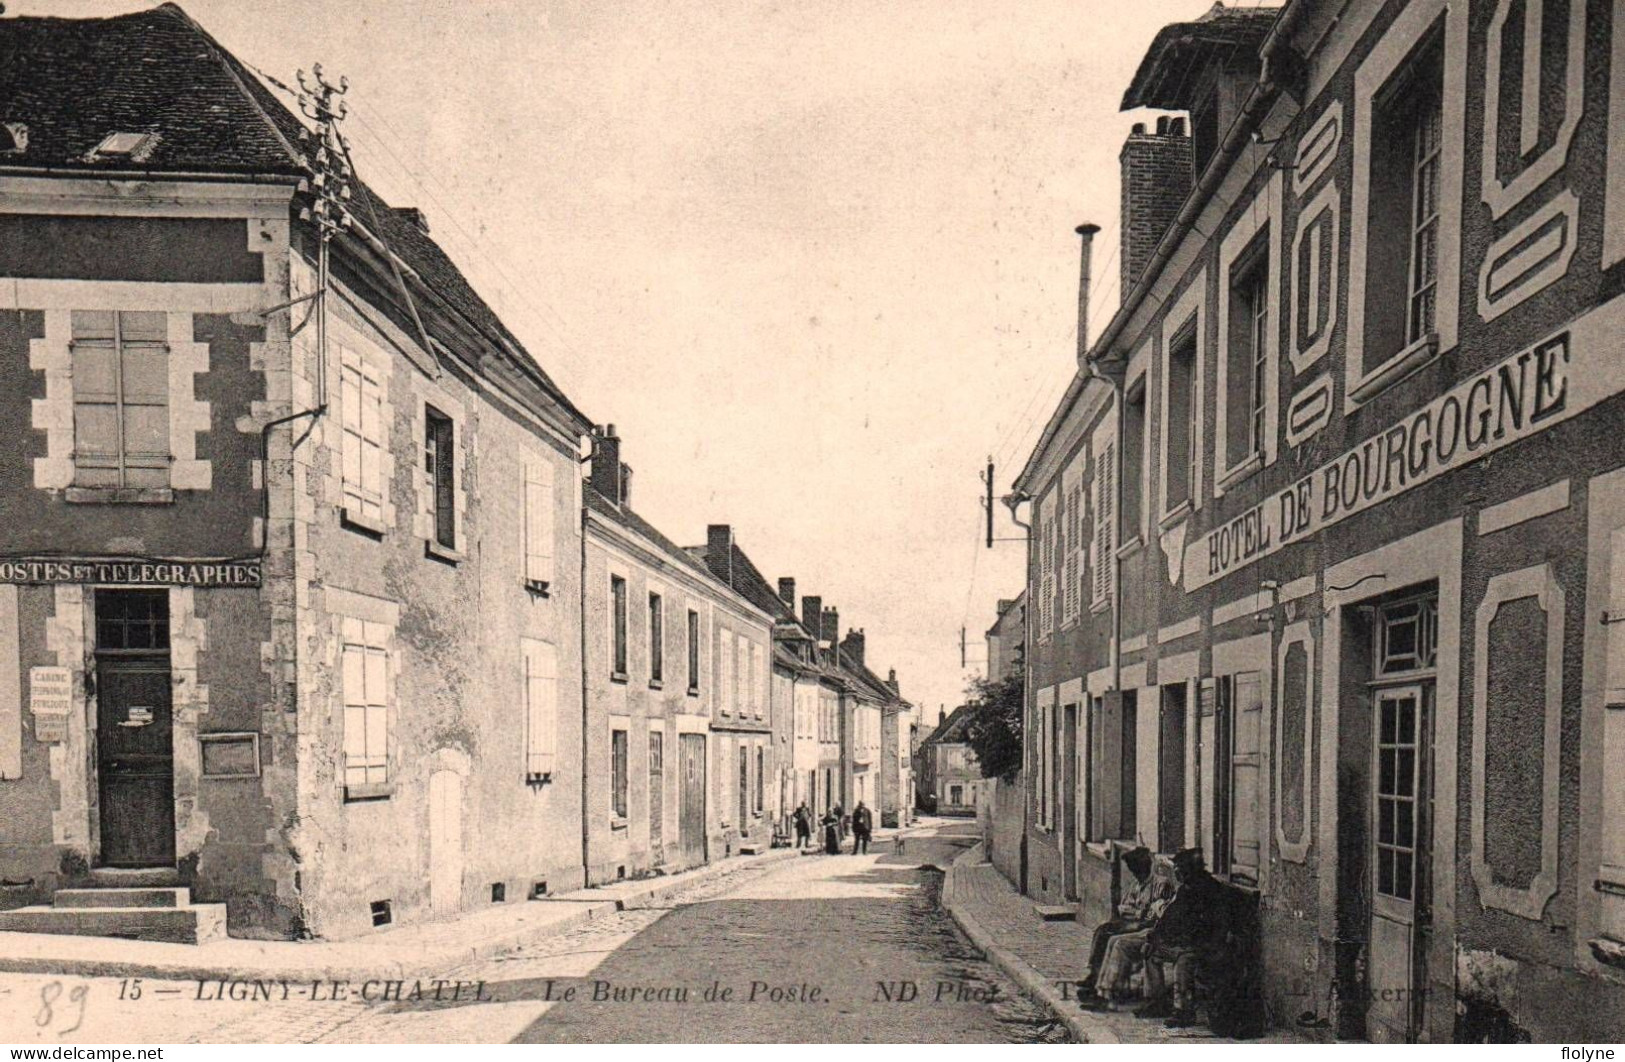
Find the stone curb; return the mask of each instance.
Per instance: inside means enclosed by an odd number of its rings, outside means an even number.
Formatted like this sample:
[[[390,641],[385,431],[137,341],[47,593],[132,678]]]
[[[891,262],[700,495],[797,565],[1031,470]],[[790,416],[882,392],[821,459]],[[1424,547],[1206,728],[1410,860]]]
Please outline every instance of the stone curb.
[[[983,843],[979,842],[955,858],[947,870],[942,889],[942,905],[973,944],[1031,997],[1041,1003],[1064,1024],[1079,1043],[1120,1043],[1116,1033],[1104,1024],[1092,1021],[1073,1001],[1065,999],[1045,977],[1019,957],[995,942],[993,936],[957,899],[957,870],[958,866],[985,863]]]
[[[376,979],[444,978],[449,970],[463,964],[506,954],[604,917],[667,896],[677,890],[747,866],[772,865],[800,855],[799,849],[775,850],[752,857],[748,865],[731,859],[671,877],[649,879],[646,887],[602,900],[551,901],[581,908],[563,917],[475,942],[420,946],[409,959],[388,958],[387,947],[372,942],[367,947],[380,953],[377,957],[351,957],[306,965],[279,956],[257,965],[251,956],[228,961],[208,955],[209,944],[198,947],[196,955],[174,960],[0,955],[0,972],[90,977],[145,977],[163,980],[208,980],[361,981]],[[49,934],[0,934],[0,945],[8,935],[37,941]],[[343,942],[312,942],[310,948],[342,947]],[[82,941],[94,939],[79,935],[49,939]],[[120,940],[121,945],[140,943]]]

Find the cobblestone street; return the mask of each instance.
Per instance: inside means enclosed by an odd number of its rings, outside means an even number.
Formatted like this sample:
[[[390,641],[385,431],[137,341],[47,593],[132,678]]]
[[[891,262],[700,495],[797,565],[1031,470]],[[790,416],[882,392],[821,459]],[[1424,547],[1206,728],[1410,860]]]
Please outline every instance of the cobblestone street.
[[[233,1000],[233,989],[210,982],[64,978],[0,974],[0,1038],[21,1042],[348,1042],[771,1041],[1034,1042],[1064,1038],[1065,1032],[966,945],[938,905],[940,872],[971,840],[964,825],[910,836],[900,853],[888,842],[867,856],[807,856],[768,866],[744,866],[698,883],[658,906],[621,911],[510,954],[444,972],[439,1000],[425,978],[422,999],[361,1000],[353,983],[340,1001],[309,989]]]

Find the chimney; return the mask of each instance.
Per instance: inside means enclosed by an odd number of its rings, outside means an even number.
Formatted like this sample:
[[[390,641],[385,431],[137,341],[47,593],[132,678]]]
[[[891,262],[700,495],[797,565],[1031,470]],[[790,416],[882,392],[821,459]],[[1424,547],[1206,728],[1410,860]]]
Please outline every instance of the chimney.
[[[897,673],[895,667],[888,670],[888,676],[885,683],[895,696],[900,696],[900,688],[897,677]]]
[[[859,665],[863,665],[865,661],[865,637],[864,630],[860,629],[849,631],[842,643],[842,650],[845,655]]]
[[[823,636],[822,619],[822,598],[808,595],[802,597],[802,623],[813,636],[815,640],[822,640]]]
[[[827,608],[823,610],[821,624],[821,638],[831,642],[834,651],[833,660],[838,667],[841,660],[841,651],[838,610],[834,608]]]
[[[707,529],[706,563],[710,571],[729,586],[733,586],[733,539],[730,525],[722,524],[710,524]]]
[[[793,612],[796,602],[796,582],[794,578],[782,577],[778,581],[778,592],[780,599],[786,603]]]
[[[1183,118],[1158,117],[1154,133],[1147,133],[1145,123],[1135,123],[1120,153],[1121,175],[1121,294],[1124,300],[1143,274],[1161,238],[1177,216],[1193,185],[1193,151]]]
[[[1080,368],[1085,366],[1089,349],[1088,330],[1088,317],[1091,283],[1091,252],[1093,239],[1100,227],[1089,222],[1076,227],[1075,232],[1081,239],[1081,249],[1077,333],[1077,361]]]
[[[620,442],[613,424],[593,428],[593,440],[590,479],[591,486],[602,496],[617,506],[623,504],[626,499],[625,479],[629,470],[620,462]]]

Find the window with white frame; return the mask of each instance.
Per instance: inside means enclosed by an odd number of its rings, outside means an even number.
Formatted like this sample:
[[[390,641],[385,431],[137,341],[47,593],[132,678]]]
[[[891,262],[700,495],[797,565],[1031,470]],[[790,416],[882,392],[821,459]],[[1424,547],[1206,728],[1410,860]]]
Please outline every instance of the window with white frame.
[[[343,777],[348,796],[374,795],[389,782],[389,653],[388,648],[389,628],[384,624],[345,617],[342,621]]]
[[[1270,238],[1267,230],[1255,237],[1231,266],[1225,359],[1226,374],[1225,397],[1227,417],[1224,443],[1226,468],[1238,468],[1254,458],[1264,458],[1270,342],[1269,326],[1271,317],[1269,255]]]
[[[432,406],[425,406],[425,437],[424,441],[425,469],[429,482],[433,541],[446,549],[455,549],[456,543],[455,424],[451,418]]]
[[[95,488],[164,488],[170,486],[171,450],[170,441],[168,320],[166,313],[145,311],[75,311],[71,313],[74,436],[73,455],[75,486]]]
[[[341,347],[341,391],[340,395],[342,440],[341,476],[343,504],[347,516],[378,524],[382,522],[387,445],[385,404],[380,373],[360,355]]]
[[[613,820],[623,820],[628,817],[629,799],[629,730],[622,728],[613,728],[611,732],[610,754],[611,758],[611,814]]]
[[[525,724],[525,767],[527,780],[543,780],[553,773],[555,764],[558,693],[557,650],[552,644],[524,637],[521,641],[523,696]]]
[[[555,578],[554,567],[555,540],[552,468],[550,462],[537,458],[529,458],[524,463],[523,507],[524,577],[526,584],[533,589],[545,592]]]

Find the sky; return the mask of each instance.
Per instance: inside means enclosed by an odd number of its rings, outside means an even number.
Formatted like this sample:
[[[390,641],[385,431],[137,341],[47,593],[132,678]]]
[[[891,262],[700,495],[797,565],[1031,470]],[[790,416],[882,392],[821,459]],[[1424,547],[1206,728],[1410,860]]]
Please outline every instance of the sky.
[[[1201,15],[1207,0],[754,0],[502,0],[488,3],[433,0],[182,0],[182,6],[238,57],[287,84],[313,63],[349,80],[347,133],[361,175],[395,205],[421,206],[433,233],[538,360],[593,421],[615,424],[634,477],[632,506],[681,544],[704,542],[707,524],[724,522],[770,581],[788,575],[866,634],[866,662],[883,677],[891,667],[927,725],[962,701],[967,678],[981,673],[996,602],[1021,591],[1025,542],[999,505],[994,549],[984,548],[980,472],[993,456],[997,495],[1005,494],[1075,369],[1079,223],[1096,222],[1091,335],[1118,305],[1118,151],[1136,115],[1117,111],[1122,93],[1157,28]],[[108,16],[154,5],[125,0],[6,0],[7,15]]]

